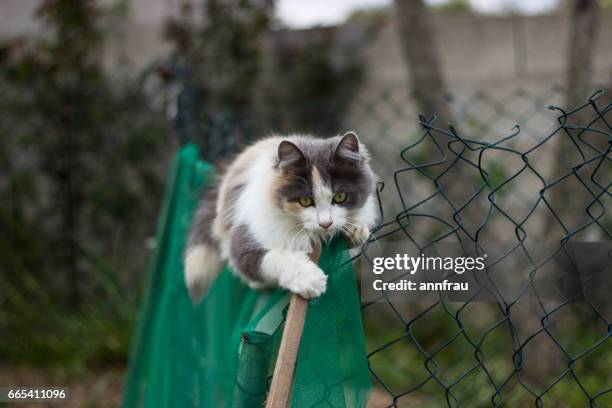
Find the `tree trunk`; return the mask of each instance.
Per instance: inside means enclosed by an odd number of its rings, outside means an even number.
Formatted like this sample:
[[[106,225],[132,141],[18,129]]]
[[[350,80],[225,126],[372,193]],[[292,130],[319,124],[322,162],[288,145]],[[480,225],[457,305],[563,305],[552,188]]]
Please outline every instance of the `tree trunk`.
[[[402,50],[409,70],[410,84],[412,94],[415,99],[419,112],[428,115],[436,114],[439,118],[438,124],[443,127],[451,119],[450,110],[446,101],[447,91],[441,70],[437,49],[430,25],[429,14],[422,0],[395,0],[395,6],[397,14],[397,22]]]
[[[395,0],[395,5],[399,38],[408,71],[410,92],[416,103],[417,113],[424,115],[428,118],[435,114],[438,118],[434,127],[448,131],[448,125],[452,118],[452,114],[448,101],[448,92],[443,76],[428,11],[423,0]],[[446,197],[452,204],[455,210],[467,205],[458,215],[460,222],[469,235],[469,239],[474,239],[477,230],[484,220],[486,200],[486,192],[482,192],[475,198],[471,197],[477,192],[480,185],[477,169],[461,160],[451,165],[456,158],[456,154],[448,148],[448,143],[454,140],[453,151],[460,152],[464,149],[462,156],[473,162],[477,161],[476,154],[468,152],[466,148],[454,138],[439,132],[433,132],[433,135],[444,151],[442,153],[432,140],[427,140],[422,144],[429,161],[441,160],[444,153],[447,158],[445,166],[436,166],[432,171],[440,175],[446,167],[452,165],[449,175],[438,180],[441,189]],[[454,124],[460,135],[459,124]],[[464,238],[460,229],[457,234]],[[452,217],[448,217],[448,221],[453,223]]]
[[[593,91],[591,81],[593,66],[593,60],[599,23],[599,7],[596,0],[573,0],[570,21],[570,35],[568,39],[566,74],[567,92],[566,111],[583,104]],[[593,198],[575,177],[571,175],[551,188],[545,196],[567,231],[571,232],[586,222],[587,216],[586,210]],[[535,354],[545,356],[526,370],[527,378],[533,382],[543,384],[562,369],[564,359],[547,336],[538,336],[532,340],[532,348]],[[547,181],[551,182],[572,171],[572,168],[583,161],[568,133],[561,131],[557,136],[554,156],[554,165]],[[553,244],[561,241],[567,233],[553,214],[549,213],[542,222],[542,230],[539,238]],[[592,111],[587,109],[568,115],[567,123],[586,126],[592,118]],[[589,315],[569,314],[564,318],[582,321],[593,317]],[[580,130],[568,130],[576,142],[586,152],[585,145],[576,138]],[[583,181],[588,184],[588,173],[594,169],[579,172]],[[531,313],[541,319],[541,311],[534,304]],[[597,147],[604,150],[607,146],[607,140],[603,140],[604,144]],[[587,158],[594,156],[592,151],[587,153]],[[554,305],[545,304],[550,310]],[[518,320],[526,316],[517,315]],[[557,354],[557,358],[553,357],[553,351]],[[541,328],[541,322],[536,326]]]
[[[593,62],[600,22],[600,7],[597,0],[574,0],[572,3],[571,28],[567,58],[567,80],[568,91],[567,98],[568,108],[583,103],[585,99],[592,90],[590,89],[593,70]]]
[[[568,39],[566,74],[567,92],[566,109],[569,110],[586,102],[586,98],[593,92],[591,80],[593,72],[593,62],[599,24],[600,7],[597,0],[573,0],[572,6],[570,35]],[[593,198],[574,176],[570,176],[551,189],[546,197],[566,228],[571,231],[586,221],[586,208]],[[570,172],[573,167],[581,163],[582,159],[570,137],[567,133],[559,133],[557,141],[555,156],[555,164],[551,173],[552,181]],[[585,126],[592,120],[592,111],[588,109],[571,114],[568,118],[568,123]],[[565,234],[555,217],[551,215],[546,222],[545,231],[555,231],[554,238],[562,239],[558,233]],[[580,130],[570,130],[576,142],[584,148],[584,144],[576,138]],[[596,143],[598,148],[605,150],[607,146],[607,140],[602,140],[602,143]],[[586,183],[589,177],[583,172],[579,172]],[[588,139],[598,142],[593,136]],[[589,152],[589,158],[593,154]]]

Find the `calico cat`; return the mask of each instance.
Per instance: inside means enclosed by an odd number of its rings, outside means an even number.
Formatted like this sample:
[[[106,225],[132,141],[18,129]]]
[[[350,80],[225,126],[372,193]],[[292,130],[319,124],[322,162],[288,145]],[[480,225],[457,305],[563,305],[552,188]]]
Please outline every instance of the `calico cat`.
[[[252,287],[280,286],[306,298],[319,297],[326,289],[326,276],[307,255],[338,233],[343,233],[351,246],[357,246],[367,240],[378,214],[375,196],[376,177],[370,168],[368,151],[353,132],[326,139],[301,136],[273,137],[262,140],[244,150],[233,162],[222,177],[218,186],[208,191],[196,213],[190,232],[185,253],[185,278],[192,299],[197,303],[203,296],[225,262]]]

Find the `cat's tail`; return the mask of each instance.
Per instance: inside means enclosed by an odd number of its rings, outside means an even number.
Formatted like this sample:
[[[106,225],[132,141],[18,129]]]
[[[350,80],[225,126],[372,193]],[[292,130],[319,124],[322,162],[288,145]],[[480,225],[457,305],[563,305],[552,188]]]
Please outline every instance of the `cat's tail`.
[[[198,304],[206,294],[215,279],[219,274],[223,267],[222,261],[216,248],[206,244],[201,244],[188,247],[184,257],[185,269],[185,279],[190,296],[194,304]]]
[[[216,189],[211,189],[205,194],[203,203],[198,209],[195,214],[193,223],[189,234],[187,246],[184,256],[185,279],[190,296],[194,304],[199,303],[206,294],[215,279],[220,273],[223,268],[223,262],[219,253],[218,246],[212,232],[213,224],[216,214],[216,198],[217,194]]]

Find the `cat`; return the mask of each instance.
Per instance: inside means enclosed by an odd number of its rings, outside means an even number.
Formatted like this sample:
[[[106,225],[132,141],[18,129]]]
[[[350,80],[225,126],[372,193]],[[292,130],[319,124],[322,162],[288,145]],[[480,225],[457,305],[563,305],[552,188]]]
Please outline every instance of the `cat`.
[[[353,131],[343,135],[325,139],[298,135],[263,139],[244,150],[231,164],[223,175],[217,187],[211,189],[204,195],[202,203],[196,211],[189,235],[184,258],[186,283],[192,300],[196,303],[200,301],[226,262],[249,286],[256,288],[279,286],[308,299],[319,296],[326,291],[327,276],[307,255],[340,232],[345,235],[351,247],[359,246],[367,240],[378,217],[376,194],[377,178],[371,168],[368,151]]]

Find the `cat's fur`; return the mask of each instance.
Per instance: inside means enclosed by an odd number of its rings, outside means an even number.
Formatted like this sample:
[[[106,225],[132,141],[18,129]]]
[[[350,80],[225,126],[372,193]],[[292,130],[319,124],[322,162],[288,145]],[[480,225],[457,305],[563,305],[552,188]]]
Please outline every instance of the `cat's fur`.
[[[343,233],[354,247],[367,239],[378,214],[375,197],[376,178],[369,165],[369,155],[354,133],[349,132],[343,136],[321,139],[300,136],[274,137],[262,140],[243,151],[230,166],[216,189],[209,190],[196,213],[185,254],[185,277],[192,300],[199,301],[227,260],[235,272],[253,287],[280,286],[309,299],[325,292],[327,277],[307,255],[336,233]],[[346,192],[346,201],[340,204],[333,202],[334,195],[339,192]],[[312,197],[314,206],[304,207],[299,203],[299,197]]]

